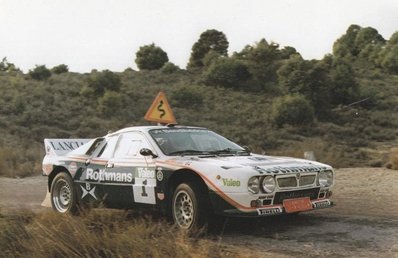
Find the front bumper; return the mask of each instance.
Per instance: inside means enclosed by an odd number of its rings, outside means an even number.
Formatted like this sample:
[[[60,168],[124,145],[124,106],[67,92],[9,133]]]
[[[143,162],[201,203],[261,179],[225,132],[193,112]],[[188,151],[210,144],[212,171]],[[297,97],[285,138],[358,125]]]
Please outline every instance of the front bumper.
[[[237,217],[258,217],[271,216],[285,214],[289,214],[283,206],[284,205],[273,205],[271,206],[264,206],[256,208],[252,208],[254,209],[249,211],[244,211],[237,209],[229,209],[223,210],[222,215],[226,216]],[[310,209],[299,211],[300,212],[304,212],[316,210],[326,208],[332,207],[335,205],[334,202],[329,199],[318,199],[316,200],[311,200],[312,208]]]

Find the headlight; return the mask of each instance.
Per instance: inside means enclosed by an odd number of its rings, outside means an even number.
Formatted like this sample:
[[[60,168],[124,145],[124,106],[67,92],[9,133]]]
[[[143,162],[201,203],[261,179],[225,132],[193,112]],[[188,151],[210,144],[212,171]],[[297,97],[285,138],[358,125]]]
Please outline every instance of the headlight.
[[[254,194],[256,194],[260,191],[259,190],[260,185],[258,177],[253,177],[249,179],[248,184],[248,191]]]
[[[267,193],[272,193],[275,189],[275,182],[274,177],[270,176],[265,176],[263,180],[262,181],[262,189]]]
[[[327,187],[333,184],[333,172],[331,171],[321,171],[320,173],[319,171],[318,179],[319,185],[322,187]]]

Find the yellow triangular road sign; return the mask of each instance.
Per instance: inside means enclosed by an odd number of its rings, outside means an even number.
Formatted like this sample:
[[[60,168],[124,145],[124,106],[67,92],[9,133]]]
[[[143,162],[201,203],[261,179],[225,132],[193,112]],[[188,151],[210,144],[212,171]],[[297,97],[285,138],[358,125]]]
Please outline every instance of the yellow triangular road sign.
[[[176,124],[176,120],[173,113],[171,108],[167,100],[166,96],[164,92],[160,91],[159,93],[148,110],[144,118],[145,120],[150,121],[167,124]]]

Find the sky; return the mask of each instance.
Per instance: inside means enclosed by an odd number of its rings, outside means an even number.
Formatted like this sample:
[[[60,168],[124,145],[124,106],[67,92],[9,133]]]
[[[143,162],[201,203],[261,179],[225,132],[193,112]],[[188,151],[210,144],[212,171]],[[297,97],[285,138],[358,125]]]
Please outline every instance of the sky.
[[[101,70],[122,71],[129,67],[136,69],[135,54],[141,46],[153,43],[167,52],[170,61],[185,69],[190,56],[192,45],[198,40],[201,33],[208,29],[215,29],[225,33],[229,42],[229,54],[241,51],[245,46],[254,44],[263,38],[278,43],[282,46],[292,46],[307,59],[321,59],[326,53],[331,53],[334,41],[343,34],[351,24],[357,24],[363,27],[374,27],[387,40],[398,28],[398,0],[219,0],[38,0],[0,0],[0,58],[5,57],[25,72],[37,65],[45,65],[49,68],[61,64],[66,64],[73,72],[89,72],[93,69]]]

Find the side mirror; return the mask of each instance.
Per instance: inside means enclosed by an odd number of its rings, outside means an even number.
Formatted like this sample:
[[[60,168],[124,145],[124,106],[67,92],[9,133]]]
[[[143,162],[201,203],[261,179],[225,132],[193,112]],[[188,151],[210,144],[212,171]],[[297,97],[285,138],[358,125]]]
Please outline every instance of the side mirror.
[[[153,151],[147,148],[143,148],[140,150],[140,154],[143,156],[152,156],[154,158],[158,157],[157,155],[153,153]]]

